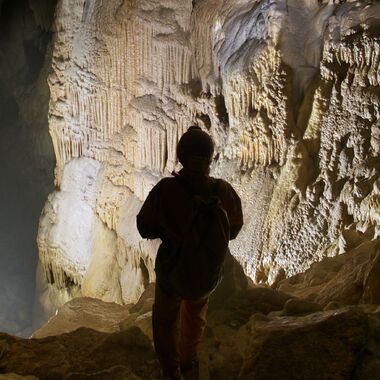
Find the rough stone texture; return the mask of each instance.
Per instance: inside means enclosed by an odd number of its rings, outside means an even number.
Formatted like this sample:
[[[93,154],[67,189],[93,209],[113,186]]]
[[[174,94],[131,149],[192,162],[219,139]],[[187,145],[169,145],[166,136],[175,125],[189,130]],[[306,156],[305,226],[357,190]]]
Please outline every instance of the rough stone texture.
[[[207,326],[200,349],[200,367],[203,380],[260,379],[342,379],[377,380],[380,367],[380,305],[363,304],[360,295],[367,293],[363,286],[359,295],[352,296],[353,271],[355,267],[359,274],[378,273],[378,256],[365,255],[363,244],[348,253],[326,259],[313,265],[308,271],[278,282],[280,289],[288,288],[292,294],[268,287],[229,286],[230,292],[222,291],[224,295],[223,304],[219,301],[220,295],[214,294],[216,300],[211,300]],[[77,298],[64,305],[52,319],[36,334],[40,339],[19,339],[0,333],[0,373],[10,373],[47,379],[55,378],[66,379],[118,379],[159,379],[158,365],[152,350],[151,310],[155,286],[149,285],[137,304],[124,306],[87,298]],[[238,270],[227,271],[226,280],[228,284],[242,284],[242,278],[238,275],[233,282],[229,277]],[[319,295],[320,305],[308,300],[314,292]]]
[[[38,380],[38,378],[34,376],[23,376],[11,373],[9,373],[5,375],[0,375],[0,380]]]
[[[345,254],[334,257],[328,257],[317,263],[314,263],[305,273],[301,273],[290,278],[280,281],[276,286],[282,291],[307,300],[316,302],[324,307],[331,308],[333,304],[340,305],[345,305],[361,303],[380,304],[378,281],[379,261],[377,252],[379,251],[380,245],[378,239],[370,241],[359,242],[357,246]]]
[[[267,287],[231,288],[229,293],[224,291],[224,303],[211,299],[207,325],[200,349],[200,368],[202,380],[265,379],[340,379],[377,380],[380,367],[380,305],[362,304],[362,299],[352,296],[352,271],[343,267],[359,261],[365,256],[360,248],[348,253],[326,259],[314,265],[306,272],[280,282],[280,288],[293,281],[292,295]],[[0,333],[0,373],[10,373],[47,379],[57,378],[64,379],[159,379],[159,370],[152,349],[151,309],[153,301],[154,287],[151,283],[136,304],[124,306],[87,298],[77,298],[64,305],[44,327],[34,335],[40,339],[19,339]],[[330,289],[337,287],[341,290],[336,293],[315,287],[325,270],[330,267],[335,275],[325,282]],[[365,266],[357,269],[359,273],[377,273],[379,262],[377,256],[364,260]],[[313,291],[321,294],[322,305],[307,300]],[[340,306],[336,300],[336,294],[339,294]],[[238,277],[236,284],[242,283],[242,279]],[[213,294],[217,300],[221,295]],[[324,311],[321,306],[327,303]]]
[[[324,311],[317,311],[304,307],[300,316],[300,305],[311,305],[301,299],[270,288],[254,287],[226,296],[223,307],[210,308],[208,322],[200,349],[200,368],[202,380],[265,379],[342,379],[377,380],[380,368],[380,307],[376,305],[347,306]],[[151,338],[151,311],[154,287],[150,285],[136,305],[123,306],[86,298],[78,298],[63,306],[44,328],[49,337],[25,340],[0,333],[0,374],[16,379],[11,373],[21,376],[35,376],[40,379],[153,379],[160,379],[159,366],[154,356]],[[100,332],[85,327],[66,333],[61,333],[82,324],[104,331],[111,328],[113,332]],[[128,309],[129,314],[125,319],[120,311]],[[294,304],[297,304],[297,315],[294,315]]]
[[[52,318],[41,328],[33,333],[32,338],[41,338],[57,334],[57,331],[67,333],[75,330],[81,327],[91,328],[98,331],[105,332],[114,332],[119,331],[119,323],[126,318],[130,314],[127,307],[112,303],[106,303],[97,299],[81,297],[83,298],[75,298],[62,306]]]
[[[248,347],[249,355],[244,364],[240,379],[271,379],[275,378],[288,379],[346,379],[353,378],[358,361],[369,332],[365,315],[358,310],[342,310],[338,312],[317,313],[303,318],[296,319],[288,317],[268,323],[266,322],[248,324],[247,329],[252,329],[251,341]],[[308,358],[305,362],[300,361],[300,357],[308,354]],[[286,355],[281,351],[287,350]]]
[[[108,1],[60,0],[56,12],[52,75],[48,78],[51,94],[49,125],[57,160],[55,193],[50,196],[41,219],[38,241],[41,262],[40,283],[41,314],[50,314],[62,303],[77,294],[123,303],[135,302],[148,283],[155,280],[153,267],[156,244],[142,241],[136,230],[135,215],[151,187],[162,177],[176,168],[175,146],[181,133],[195,121],[209,130],[216,142],[216,153],[211,173],[230,180],[244,201],[245,225],[239,238],[231,244],[232,252],[255,283],[276,283],[308,268],[313,262],[350,251],[358,239],[371,245],[379,236],[379,56],[379,38],[380,4],[365,1],[343,2],[280,0],[247,1],[211,0],[195,2],[190,0],[136,1],[126,2]],[[365,277],[373,284],[377,275],[373,273]],[[377,297],[373,288],[365,297]]]
[[[157,364],[154,357],[154,352],[150,340],[138,328],[134,327],[122,332],[108,334],[85,328],[80,328],[73,332],[55,337],[44,338],[37,340],[33,339],[27,340],[17,339],[5,334],[0,334],[0,342],[5,348],[0,359],[0,369],[2,373],[12,372],[22,375],[28,375],[32,374],[40,379],[82,379],[86,378],[103,379],[117,378],[128,379],[151,379],[158,378],[157,369]]]

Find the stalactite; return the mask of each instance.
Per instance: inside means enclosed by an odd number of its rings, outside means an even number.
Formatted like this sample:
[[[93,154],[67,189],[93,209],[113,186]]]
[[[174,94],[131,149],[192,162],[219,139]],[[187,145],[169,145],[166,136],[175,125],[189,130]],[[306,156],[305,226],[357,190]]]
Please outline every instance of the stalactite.
[[[160,89],[168,89],[170,93],[174,93],[173,87],[184,83],[188,83],[191,77],[191,53],[189,47],[174,40],[173,42],[160,39],[159,35],[162,31],[157,27],[145,22],[138,18],[126,24],[126,30],[127,48],[126,57],[132,64],[133,69],[129,80],[129,84],[141,78],[151,81],[157,85]]]
[[[281,164],[285,161],[287,150],[286,134],[292,127],[288,106],[286,102],[287,97],[286,88],[286,77],[283,72],[281,57],[278,53],[269,47],[253,64],[250,70],[250,75],[240,73],[232,76],[224,88],[227,109],[230,119],[231,126],[236,128],[244,136],[241,140],[241,167],[250,168],[257,166],[266,166],[276,162]],[[274,81],[273,76],[277,76]],[[261,115],[265,115],[264,119]]]
[[[39,248],[40,262],[46,279],[49,284],[53,284],[58,289],[63,289],[74,285],[79,287],[82,282],[85,271],[86,268],[78,263],[74,263],[64,260],[62,254],[57,250],[50,247],[44,247],[40,245]]]

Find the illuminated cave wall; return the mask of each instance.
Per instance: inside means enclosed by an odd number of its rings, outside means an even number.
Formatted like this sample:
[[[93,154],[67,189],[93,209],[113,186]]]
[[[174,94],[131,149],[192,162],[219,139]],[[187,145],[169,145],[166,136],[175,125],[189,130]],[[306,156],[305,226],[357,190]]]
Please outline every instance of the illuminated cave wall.
[[[59,0],[56,15],[52,72],[49,78],[50,91],[49,128],[56,156],[56,191],[49,196],[41,220],[38,239],[40,258],[39,280],[41,312],[49,314],[62,302],[80,294],[126,303],[135,301],[149,281],[153,281],[156,243],[142,241],[136,230],[135,216],[151,187],[176,167],[175,147],[179,137],[188,126],[197,122],[211,133],[218,147],[211,172],[230,181],[243,199],[245,225],[239,238],[231,244],[232,252],[255,282],[269,283],[306,269],[312,262],[345,252],[353,241],[377,238],[380,206],[379,154],[380,144],[379,103],[379,81],[380,5],[367,1],[287,1],[173,0],[109,1]]]
[[[35,275],[38,259],[36,240],[39,216],[49,193],[54,189],[54,167],[55,163],[53,147],[48,131],[48,121],[49,89],[47,83],[47,78],[51,63],[49,56],[50,27],[53,20],[55,2],[51,0],[47,6],[44,1],[12,0],[2,0],[0,4],[0,331],[24,335],[29,333],[32,320],[35,286]]]

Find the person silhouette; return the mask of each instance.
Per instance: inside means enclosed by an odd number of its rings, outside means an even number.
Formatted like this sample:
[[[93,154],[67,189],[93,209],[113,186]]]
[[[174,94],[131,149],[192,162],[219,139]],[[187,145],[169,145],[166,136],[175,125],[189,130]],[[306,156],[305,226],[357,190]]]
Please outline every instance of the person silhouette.
[[[240,198],[230,184],[224,180],[211,177],[209,173],[214,151],[214,144],[212,138],[198,126],[191,126],[181,137],[177,146],[177,157],[183,168],[177,173],[173,172],[173,177],[164,178],[156,184],[150,192],[137,216],[137,227],[142,237],[149,239],[161,238],[162,242],[158,250],[155,264],[156,278],[155,298],[152,313],[153,338],[155,350],[162,368],[162,378],[175,380],[183,378],[190,380],[199,379],[199,371],[198,348],[206,323],[209,295],[187,299],[177,293],[170,279],[178,261],[178,248],[187,232],[187,221],[192,218],[193,206],[193,197],[189,192],[189,187],[194,195],[207,196],[211,194],[218,198],[228,218],[229,226],[229,239],[235,239],[243,225],[243,218]]]

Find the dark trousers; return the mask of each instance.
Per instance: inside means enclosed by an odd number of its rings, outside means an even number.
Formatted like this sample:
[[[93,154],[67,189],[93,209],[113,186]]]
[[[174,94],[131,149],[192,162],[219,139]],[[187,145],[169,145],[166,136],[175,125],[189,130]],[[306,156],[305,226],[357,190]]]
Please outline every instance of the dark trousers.
[[[197,351],[206,323],[206,317],[208,305],[208,298],[197,300],[185,300],[178,297],[169,297],[163,292],[157,283],[155,293],[155,298],[152,317],[153,325],[153,335],[155,350],[161,365],[164,375],[174,379],[180,378],[180,365],[197,359]]]

